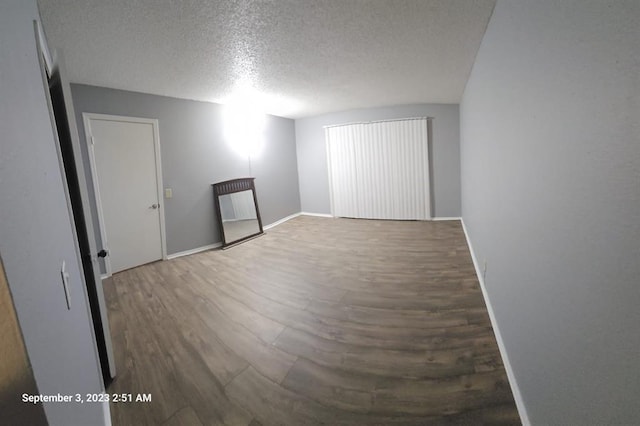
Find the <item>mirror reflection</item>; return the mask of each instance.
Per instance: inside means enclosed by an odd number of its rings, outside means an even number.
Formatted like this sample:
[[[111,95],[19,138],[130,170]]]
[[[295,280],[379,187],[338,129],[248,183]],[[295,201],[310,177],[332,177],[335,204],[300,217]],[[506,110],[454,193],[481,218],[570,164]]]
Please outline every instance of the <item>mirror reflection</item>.
[[[246,190],[244,191],[221,195],[219,198],[223,231],[225,236],[225,240],[229,242],[237,241],[260,232],[256,209],[254,202],[252,190]]]

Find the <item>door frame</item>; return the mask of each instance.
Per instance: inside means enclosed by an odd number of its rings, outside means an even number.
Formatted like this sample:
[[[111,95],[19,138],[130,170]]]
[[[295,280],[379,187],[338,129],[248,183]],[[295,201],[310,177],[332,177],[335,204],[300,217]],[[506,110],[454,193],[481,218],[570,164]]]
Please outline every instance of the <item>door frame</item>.
[[[101,198],[100,194],[91,126],[91,119],[121,122],[147,124],[151,124],[153,129],[154,149],[154,153],[156,173],[156,187],[159,207],[160,221],[160,233],[162,260],[167,260],[166,236],[163,191],[162,171],[160,151],[159,132],[159,124],[157,119],[153,119],[134,117],[82,112],[83,118],[88,152],[98,217],[101,238],[104,249],[109,250]],[[104,257],[105,262],[106,274],[103,278],[111,277],[112,273],[112,269],[109,256]]]
[[[108,317],[97,254],[97,246],[89,195],[86,168],[82,158],[82,153],[69,82],[66,77],[66,68],[62,51],[55,49],[53,55],[52,65],[43,64],[46,70],[48,91],[46,94],[51,116],[53,130],[56,141],[56,147],[65,186],[65,193],[70,214],[73,219],[73,228],[79,261],[82,266],[87,292],[87,299],[91,314],[93,329],[104,386],[108,386],[116,374],[116,368]]]
[[[100,375],[103,393],[116,375],[116,369],[106,305],[96,253],[96,244],[91,211],[89,207],[88,187],[84,164],[82,160],[80,142],[69,82],[66,78],[66,69],[63,54],[59,49],[54,50],[52,55],[47,46],[45,34],[39,21],[33,20],[36,36],[36,44],[44,92],[48,109],[68,212],[76,255],[81,274],[79,278],[82,284],[85,304],[89,312],[89,320],[92,326],[91,333]],[[106,422],[110,424],[109,403],[102,406]],[[54,99],[54,87],[58,87],[59,91]],[[75,219],[84,218],[84,225]],[[67,294],[67,308],[71,310]]]

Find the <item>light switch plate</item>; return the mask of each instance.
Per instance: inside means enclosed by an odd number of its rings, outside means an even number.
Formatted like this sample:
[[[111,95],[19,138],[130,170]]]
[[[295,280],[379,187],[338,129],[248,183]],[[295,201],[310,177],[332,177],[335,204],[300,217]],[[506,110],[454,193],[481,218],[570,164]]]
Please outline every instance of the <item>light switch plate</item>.
[[[172,198],[172,188],[165,188],[165,198],[168,199]]]

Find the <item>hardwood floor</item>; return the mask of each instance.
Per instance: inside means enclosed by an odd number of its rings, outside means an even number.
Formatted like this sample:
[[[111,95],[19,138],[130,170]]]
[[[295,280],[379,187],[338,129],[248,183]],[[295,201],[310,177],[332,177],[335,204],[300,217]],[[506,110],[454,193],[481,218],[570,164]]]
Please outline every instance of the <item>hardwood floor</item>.
[[[268,231],[266,235],[225,251],[216,250],[143,266],[116,274],[105,283],[118,374],[108,393],[152,394],[151,403],[111,403],[113,425],[388,425],[463,424],[520,424],[519,418],[464,237],[460,222],[410,222],[334,219],[300,216]]]

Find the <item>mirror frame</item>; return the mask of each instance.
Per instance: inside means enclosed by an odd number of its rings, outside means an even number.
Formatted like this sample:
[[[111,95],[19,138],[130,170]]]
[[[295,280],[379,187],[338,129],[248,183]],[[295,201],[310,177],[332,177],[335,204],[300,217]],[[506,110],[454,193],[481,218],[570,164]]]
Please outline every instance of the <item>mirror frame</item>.
[[[260,213],[258,206],[254,181],[256,179],[252,177],[248,177],[246,178],[240,178],[216,183],[212,184],[214,193],[214,199],[217,216],[217,219],[222,239],[222,248],[224,249],[242,242],[256,237],[264,233]],[[252,192],[255,209],[259,227],[259,232],[248,235],[239,239],[231,241],[227,241],[224,229],[220,205],[220,196],[244,191],[251,190]]]

